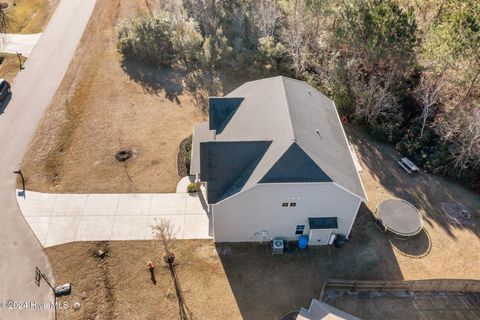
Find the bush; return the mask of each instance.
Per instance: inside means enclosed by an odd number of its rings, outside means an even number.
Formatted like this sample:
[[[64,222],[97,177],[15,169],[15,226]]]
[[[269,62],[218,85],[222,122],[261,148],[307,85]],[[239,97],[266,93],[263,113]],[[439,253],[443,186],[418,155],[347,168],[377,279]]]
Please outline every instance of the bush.
[[[142,62],[157,66],[170,66],[176,61],[180,60],[187,63],[195,63],[202,59],[201,47],[202,49],[203,38],[199,32],[197,23],[191,19],[181,20],[172,19],[167,15],[162,16],[144,16],[131,19],[120,25],[118,32],[118,49],[123,54],[126,59]]]
[[[196,192],[196,187],[195,183],[190,183],[187,187],[187,191],[188,193],[192,193]]]
[[[127,59],[160,66],[170,64],[176,56],[177,52],[173,45],[172,38],[173,30],[172,21],[167,17],[157,17],[148,16],[144,17],[138,17],[127,21],[120,25],[118,33],[118,46],[119,50]]]
[[[190,171],[191,159],[192,140],[192,136],[191,136],[186,139],[184,149],[185,147],[185,165],[187,168],[188,173]]]

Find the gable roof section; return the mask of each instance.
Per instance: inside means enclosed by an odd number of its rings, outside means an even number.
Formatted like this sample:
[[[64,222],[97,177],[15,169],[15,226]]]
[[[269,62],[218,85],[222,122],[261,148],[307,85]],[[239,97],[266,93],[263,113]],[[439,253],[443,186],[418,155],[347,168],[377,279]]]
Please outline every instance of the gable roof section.
[[[211,141],[200,143],[200,173],[202,181],[208,181],[207,186],[207,203],[215,203],[242,189],[248,179],[271,144],[271,141],[236,141],[232,142]]]
[[[286,151],[259,182],[260,183],[274,183],[297,182],[333,182],[330,178],[302,149],[295,141]]]
[[[209,130],[216,130],[217,134],[220,134],[233,116],[237,110],[244,98],[230,97],[209,97]]]

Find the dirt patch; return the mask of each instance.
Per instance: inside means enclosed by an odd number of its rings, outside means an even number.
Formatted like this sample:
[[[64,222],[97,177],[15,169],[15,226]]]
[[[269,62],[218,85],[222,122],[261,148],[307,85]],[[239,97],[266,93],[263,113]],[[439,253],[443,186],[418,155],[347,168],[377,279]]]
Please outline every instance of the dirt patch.
[[[470,213],[470,210],[462,204],[458,203],[442,202],[441,205],[442,209],[446,215],[451,224],[455,224],[459,226],[466,225],[466,226],[474,224],[474,222]]]
[[[117,52],[115,26],[120,20],[146,9],[146,1],[98,0],[76,54],[49,108],[44,115],[22,164],[27,189],[45,192],[62,193],[174,192],[179,179],[176,166],[179,143],[190,135],[194,124],[205,120],[205,113],[195,105],[195,99],[186,91],[178,92],[173,100],[168,95],[169,89],[160,86],[154,91],[148,90],[144,83],[136,81],[122,66],[121,58]],[[121,164],[114,157],[115,153],[129,146],[134,146],[138,154]],[[131,65],[129,72],[149,70],[162,76],[169,76],[146,66]]]
[[[135,151],[134,150],[126,149],[122,149],[124,150],[119,150],[115,155],[115,159],[119,162],[124,162],[130,159],[135,153]]]

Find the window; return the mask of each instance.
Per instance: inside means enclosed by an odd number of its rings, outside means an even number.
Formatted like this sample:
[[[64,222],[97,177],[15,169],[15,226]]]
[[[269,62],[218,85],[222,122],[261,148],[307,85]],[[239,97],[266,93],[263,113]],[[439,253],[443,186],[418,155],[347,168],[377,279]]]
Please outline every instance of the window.
[[[289,204],[285,202],[283,204],[282,202],[282,207],[288,207]]]
[[[291,202],[290,205],[290,207],[296,207],[296,202]]]
[[[303,235],[304,229],[305,229],[305,225],[297,225],[295,233],[297,235]]]
[[[315,218],[308,218],[309,224],[309,228],[312,229],[338,229],[338,221],[337,217],[319,217]]]

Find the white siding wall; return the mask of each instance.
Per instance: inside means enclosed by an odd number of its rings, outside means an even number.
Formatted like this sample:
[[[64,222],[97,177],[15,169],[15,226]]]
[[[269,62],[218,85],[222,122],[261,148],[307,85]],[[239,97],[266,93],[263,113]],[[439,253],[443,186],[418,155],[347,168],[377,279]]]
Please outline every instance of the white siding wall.
[[[268,239],[278,237],[289,239],[296,239],[295,230],[297,225],[306,225],[304,234],[308,234],[308,217],[338,217],[339,229],[333,232],[348,235],[350,228],[355,217],[361,200],[352,194],[331,183],[296,183],[294,184],[261,184],[212,206],[213,210],[214,237],[216,242],[240,242],[259,241],[262,230],[268,232]],[[282,207],[282,202],[296,202],[296,207]]]

